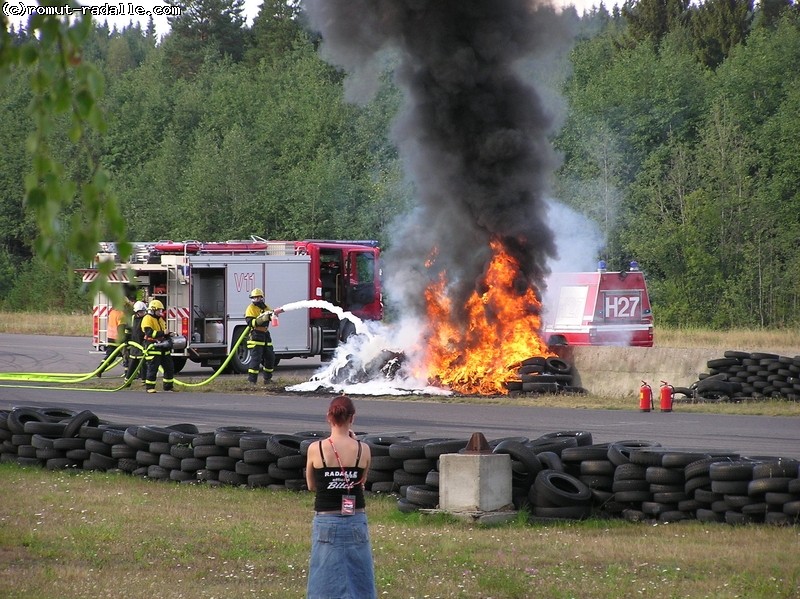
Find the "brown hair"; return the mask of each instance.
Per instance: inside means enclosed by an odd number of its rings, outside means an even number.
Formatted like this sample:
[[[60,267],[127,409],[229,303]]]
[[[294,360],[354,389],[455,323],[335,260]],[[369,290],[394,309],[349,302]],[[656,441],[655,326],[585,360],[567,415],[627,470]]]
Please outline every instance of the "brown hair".
[[[330,404],[327,415],[331,423],[340,426],[346,424],[349,419],[355,414],[355,409],[352,401],[347,395],[340,395],[333,399]]]

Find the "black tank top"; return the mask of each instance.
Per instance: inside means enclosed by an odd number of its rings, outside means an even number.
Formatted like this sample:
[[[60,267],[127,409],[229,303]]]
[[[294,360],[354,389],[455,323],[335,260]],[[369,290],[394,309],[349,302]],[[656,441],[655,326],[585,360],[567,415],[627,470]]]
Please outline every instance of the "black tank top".
[[[355,509],[365,509],[363,486],[354,484],[356,481],[362,480],[364,473],[364,469],[358,466],[362,450],[361,441],[358,441],[358,453],[355,467],[348,467],[343,465],[347,480],[342,477],[342,469],[338,464],[330,467],[326,464],[322,448],[322,440],[318,445],[323,464],[323,468],[314,468],[314,477],[316,484],[316,493],[314,509],[318,512],[327,511],[339,511],[342,506],[342,496],[346,494],[354,495],[356,500]],[[347,488],[348,483],[353,484],[349,491]]]

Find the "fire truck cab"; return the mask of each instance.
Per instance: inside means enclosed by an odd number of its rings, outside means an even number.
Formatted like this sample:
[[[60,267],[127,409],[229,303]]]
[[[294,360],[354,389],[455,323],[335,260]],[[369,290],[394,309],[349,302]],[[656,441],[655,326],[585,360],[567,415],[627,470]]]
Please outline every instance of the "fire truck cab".
[[[172,352],[177,372],[190,360],[214,368],[219,368],[246,327],[244,312],[250,302],[249,293],[254,288],[264,288],[266,303],[274,308],[302,300],[324,300],[363,319],[381,319],[383,309],[381,293],[378,243],[374,241],[311,240],[299,241],[269,241],[254,235],[251,240],[218,242],[176,242],[134,243],[134,254],[129,257],[118,257],[113,244],[103,243],[95,262],[113,260],[116,264],[109,281],[126,285],[126,297],[147,301],[158,299],[164,304],[168,330],[187,337],[186,350]],[[277,359],[319,356],[327,360],[350,330],[341,325],[337,316],[324,308],[314,307],[284,312],[270,330]],[[93,349],[102,352],[107,342],[107,318],[111,305],[103,293],[96,295],[93,310]],[[229,370],[236,373],[246,373],[250,355],[243,342],[231,360]],[[94,263],[91,268],[81,270],[84,282],[92,281],[99,274]]]
[[[605,263],[601,261],[596,272],[551,273],[547,281],[547,290],[544,296],[543,337],[549,346],[564,345],[609,345],[651,347],[653,343],[653,318],[644,276],[636,262],[631,262],[630,271],[608,272],[605,268]]]

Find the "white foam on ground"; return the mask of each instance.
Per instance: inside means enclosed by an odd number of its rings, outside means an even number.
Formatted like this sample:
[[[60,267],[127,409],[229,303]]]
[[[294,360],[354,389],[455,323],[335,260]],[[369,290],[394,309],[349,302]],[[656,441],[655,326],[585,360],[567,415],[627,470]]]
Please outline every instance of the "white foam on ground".
[[[442,396],[453,395],[449,389],[430,385],[427,381],[414,375],[414,348],[419,346],[419,324],[409,321],[390,326],[374,321],[365,322],[333,305],[333,311],[328,303],[320,300],[309,300],[286,305],[282,307],[285,311],[310,307],[322,307],[355,323],[357,334],[352,336],[337,348],[330,362],[325,364],[306,382],[286,387],[289,392],[317,392],[322,388],[331,392],[374,396],[431,395]],[[389,377],[378,369],[386,364],[387,352],[403,355],[400,365]]]

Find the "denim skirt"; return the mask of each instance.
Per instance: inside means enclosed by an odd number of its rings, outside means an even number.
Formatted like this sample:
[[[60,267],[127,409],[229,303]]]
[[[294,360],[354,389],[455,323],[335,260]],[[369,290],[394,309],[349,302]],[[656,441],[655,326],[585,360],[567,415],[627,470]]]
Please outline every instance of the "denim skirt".
[[[350,516],[344,516],[337,514],[316,514],[313,520],[312,531],[312,546],[308,576],[307,599],[375,599],[377,595],[374,578],[374,569],[366,514],[361,512]]]

